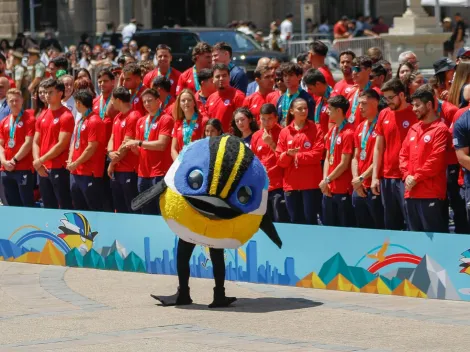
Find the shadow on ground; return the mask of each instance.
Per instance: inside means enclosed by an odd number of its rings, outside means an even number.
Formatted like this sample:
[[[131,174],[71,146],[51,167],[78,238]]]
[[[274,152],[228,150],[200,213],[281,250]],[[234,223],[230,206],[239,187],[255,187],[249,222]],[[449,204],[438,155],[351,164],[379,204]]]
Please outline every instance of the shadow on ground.
[[[293,310],[318,307],[324,304],[323,303],[301,298],[283,298],[266,297],[262,298],[240,298],[229,307],[225,308],[210,309],[207,305],[195,304],[184,306],[177,306],[176,309],[197,310],[221,310],[229,312],[261,313]]]

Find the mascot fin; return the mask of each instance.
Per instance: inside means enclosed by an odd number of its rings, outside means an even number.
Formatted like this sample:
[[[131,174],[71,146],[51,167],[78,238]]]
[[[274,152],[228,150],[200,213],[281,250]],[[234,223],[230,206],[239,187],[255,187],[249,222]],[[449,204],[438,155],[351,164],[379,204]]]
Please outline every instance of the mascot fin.
[[[282,247],[282,242],[272,221],[267,213],[263,216],[260,226],[260,229],[264,232],[265,232],[268,237],[280,248]]]
[[[143,192],[133,199],[131,203],[131,208],[135,211],[140,209],[145,205],[161,195],[166,189],[167,188],[166,184],[164,180],[161,180],[160,182]]]

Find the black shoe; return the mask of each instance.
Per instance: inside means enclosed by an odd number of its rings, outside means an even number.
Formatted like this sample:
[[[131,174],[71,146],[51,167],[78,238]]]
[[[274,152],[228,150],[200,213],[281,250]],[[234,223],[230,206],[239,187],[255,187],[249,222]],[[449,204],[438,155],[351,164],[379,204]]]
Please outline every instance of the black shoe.
[[[237,300],[237,298],[235,297],[226,297],[225,294],[225,288],[214,288],[214,299],[212,303],[207,307],[212,308],[222,308],[230,306],[231,304]]]
[[[188,288],[184,289],[178,288],[178,289],[177,293],[171,296],[158,296],[151,294],[150,296],[155,299],[161,302],[163,306],[187,305],[189,305],[193,302],[190,296],[190,289]]]

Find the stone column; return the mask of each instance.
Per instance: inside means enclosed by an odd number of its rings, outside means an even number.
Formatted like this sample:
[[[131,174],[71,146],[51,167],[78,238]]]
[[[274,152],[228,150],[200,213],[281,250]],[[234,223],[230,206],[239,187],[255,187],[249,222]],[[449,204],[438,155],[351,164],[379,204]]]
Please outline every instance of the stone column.
[[[143,24],[144,28],[149,29],[153,28],[152,27],[152,1],[150,0],[140,0],[134,2],[134,10],[133,12],[138,22]]]
[[[120,25],[124,25],[129,23],[130,19],[134,17],[132,0],[119,0],[120,18]]]
[[[19,11],[18,0],[3,0],[1,4],[0,11],[0,38],[14,39],[19,30],[19,19],[23,16]]]
[[[96,34],[99,35],[105,32],[107,28],[107,23],[111,21],[110,11],[111,7],[111,0],[96,0]]]

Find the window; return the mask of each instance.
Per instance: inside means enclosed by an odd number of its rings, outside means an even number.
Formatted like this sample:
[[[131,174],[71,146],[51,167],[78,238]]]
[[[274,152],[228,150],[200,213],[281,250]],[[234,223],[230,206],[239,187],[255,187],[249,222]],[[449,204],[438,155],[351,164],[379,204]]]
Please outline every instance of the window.
[[[204,41],[212,45],[223,41],[229,44],[234,52],[259,51],[263,50],[253,39],[246,35],[242,33],[234,31],[201,31],[199,34],[202,41]]]
[[[191,53],[193,47],[198,43],[197,38],[194,33],[186,32],[170,32],[160,31],[152,33],[138,32],[134,35],[134,38],[137,42],[139,46],[147,45],[154,52],[156,48],[159,44],[165,44],[171,47],[173,53]]]

